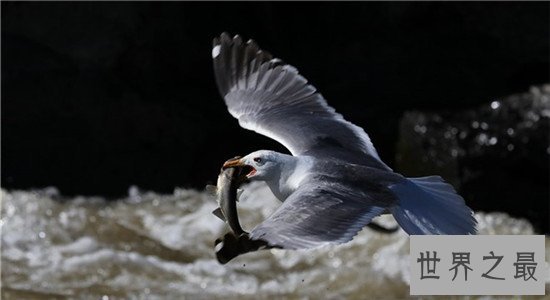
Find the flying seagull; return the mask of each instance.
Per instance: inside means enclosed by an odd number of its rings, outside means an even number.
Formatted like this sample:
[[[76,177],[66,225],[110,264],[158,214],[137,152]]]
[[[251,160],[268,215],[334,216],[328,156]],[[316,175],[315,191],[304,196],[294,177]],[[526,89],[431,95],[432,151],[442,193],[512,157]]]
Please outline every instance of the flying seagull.
[[[391,213],[403,229],[409,234],[476,234],[476,222],[472,211],[453,187],[438,176],[408,178],[395,172],[381,160],[368,135],[363,129],[347,121],[330,106],[322,96],[295,68],[263,50],[252,39],[245,43],[238,34],[232,38],[225,32],[213,40],[212,55],[217,86],[232,116],[238,119],[240,126],[276,140],[287,148],[292,155],[266,150],[259,150],[240,158],[225,162],[224,167],[248,166],[247,178],[251,181],[265,181],[275,196],[283,203],[274,213],[250,232],[250,239],[267,241],[268,245],[290,249],[300,249],[348,242],[377,215]]]

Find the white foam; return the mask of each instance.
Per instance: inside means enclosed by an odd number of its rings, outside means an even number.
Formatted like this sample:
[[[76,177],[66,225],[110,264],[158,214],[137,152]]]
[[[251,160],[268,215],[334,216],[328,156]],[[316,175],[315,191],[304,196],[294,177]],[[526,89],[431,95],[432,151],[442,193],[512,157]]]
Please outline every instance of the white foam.
[[[87,236],[77,239],[75,242],[64,245],[58,246],[57,249],[60,252],[66,254],[81,254],[90,252],[96,249],[97,247],[97,243],[95,239]]]
[[[2,284],[14,291],[21,291],[20,298],[31,292],[48,297],[55,295],[84,295],[90,298],[100,299],[103,295],[137,299],[226,298],[254,297],[259,298],[340,298],[344,295],[351,298],[363,298],[366,290],[371,298],[403,298],[409,294],[408,237],[401,231],[395,234],[385,235],[365,229],[349,243],[310,250],[295,251],[275,249],[250,253],[236,258],[225,265],[219,265],[214,256],[214,240],[227,230],[226,225],[210,213],[216,206],[215,201],[205,193],[189,190],[178,189],[171,195],[160,195],[153,193],[142,193],[110,203],[97,198],[80,198],[61,202],[52,200],[52,195],[46,191],[18,192],[2,192],[2,267],[9,271],[2,274]],[[244,187],[238,207],[243,227],[249,229],[270,215],[281,204],[273,196],[265,184],[251,184]],[[477,213],[481,234],[533,234],[533,228],[527,221],[512,218],[505,214],[493,213],[487,214]],[[384,216],[378,220],[394,224],[390,217]],[[550,286],[550,272],[545,282]],[[38,237],[40,232],[44,232],[43,238]],[[547,262],[550,252],[547,248]]]

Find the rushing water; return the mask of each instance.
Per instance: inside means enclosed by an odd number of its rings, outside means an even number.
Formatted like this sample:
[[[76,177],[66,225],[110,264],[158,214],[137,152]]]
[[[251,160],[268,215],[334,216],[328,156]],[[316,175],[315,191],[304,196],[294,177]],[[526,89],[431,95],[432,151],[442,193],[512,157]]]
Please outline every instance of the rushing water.
[[[210,213],[217,206],[210,196],[202,192],[178,189],[171,195],[140,192],[132,187],[127,198],[111,202],[92,197],[79,197],[72,199],[62,199],[54,188],[34,191],[2,191],[2,225],[1,261],[2,299],[40,299],[63,298],[115,299],[121,298],[148,299],[244,298],[251,299],[274,297],[309,298],[349,298],[354,299],[377,298],[392,299],[409,297],[408,238],[404,232],[387,235],[365,229],[349,243],[306,251],[268,250],[247,254],[235,259],[226,265],[220,265],[214,257],[213,241],[227,230],[224,224]],[[249,228],[269,215],[279,204],[260,186],[252,186],[243,193],[239,206],[244,228]],[[481,234],[533,234],[532,226],[526,221],[512,218],[502,213],[476,213]],[[550,274],[546,273],[546,294],[550,292]],[[249,197],[251,189],[261,193],[262,197]],[[394,222],[388,217],[379,221],[389,223]],[[550,255],[547,238],[546,262]]]

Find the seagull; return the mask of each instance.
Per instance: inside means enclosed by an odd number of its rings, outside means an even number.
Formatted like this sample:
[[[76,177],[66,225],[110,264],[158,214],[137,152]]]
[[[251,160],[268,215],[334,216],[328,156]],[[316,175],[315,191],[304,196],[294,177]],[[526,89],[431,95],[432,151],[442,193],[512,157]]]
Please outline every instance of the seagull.
[[[232,38],[226,32],[213,39],[212,57],[217,86],[231,115],[237,119],[241,127],[272,138],[287,148],[292,155],[266,150],[255,151],[243,157],[227,161],[222,168],[246,167],[248,181],[264,181],[275,196],[283,203],[275,212],[249,233],[250,240],[264,240],[269,246],[290,249],[303,249],[348,242],[377,215],[391,213],[403,230],[411,235],[433,234],[464,235],[476,233],[476,221],[471,210],[453,187],[438,176],[408,178],[395,172],[381,160],[368,135],[363,129],[347,121],[331,107],[319,92],[292,66],[264,51],[252,39],[245,43],[238,34]]]

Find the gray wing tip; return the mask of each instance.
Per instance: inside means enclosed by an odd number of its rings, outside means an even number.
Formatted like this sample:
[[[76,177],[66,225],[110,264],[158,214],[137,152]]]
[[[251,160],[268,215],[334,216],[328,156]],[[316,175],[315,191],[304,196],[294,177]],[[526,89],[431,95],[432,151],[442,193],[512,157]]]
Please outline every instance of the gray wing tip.
[[[218,45],[222,45],[222,44],[230,47],[234,44],[239,45],[239,46],[243,44],[243,40],[242,36],[238,34],[236,34],[232,38],[230,34],[226,32],[222,32],[220,35],[213,38],[213,47],[217,46]],[[256,48],[259,48],[257,44],[253,39],[249,39],[246,43],[244,43],[247,46],[252,46]]]
[[[242,45],[242,37],[241,39],[240,35],[236,34],[233,38],[233,43],[238,46]]]
[[[220,36],[221,41],[225,43],[229,42],[233,39],[230,36],[230,34],[226,32],[222,32]]]
[[[237,34],[232,37],[228,32],[222,32],[219,37],[214,37],[212,44],[212,55],[216,80],[220,92],[224,97],[233,86],[237,85],[240,79],[248,76],[252,73],[257,71],[264,64],[269,63],[268,69],[285,64],[281,59],[274,59],[271,53],[265,50],[261,49],[253,39],[249,39],[246,43],[243,43],[243,38]]]

